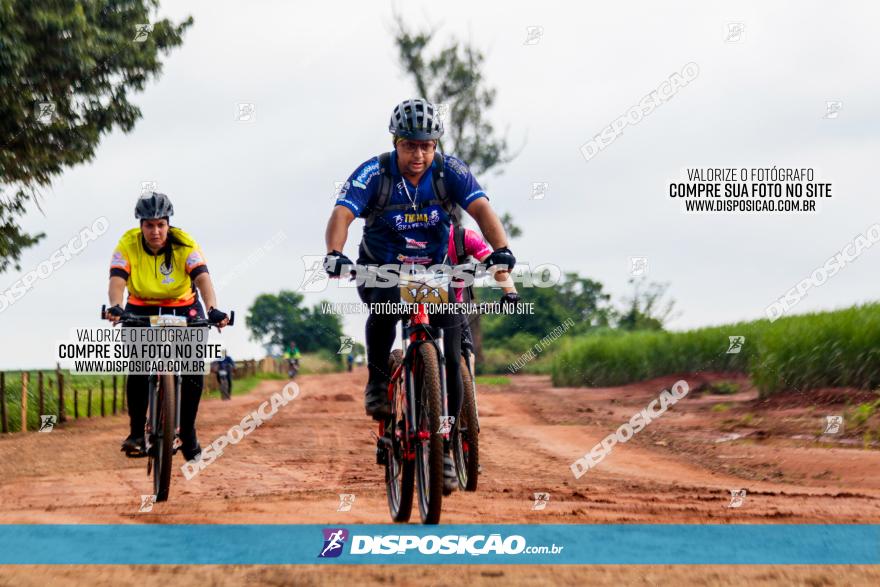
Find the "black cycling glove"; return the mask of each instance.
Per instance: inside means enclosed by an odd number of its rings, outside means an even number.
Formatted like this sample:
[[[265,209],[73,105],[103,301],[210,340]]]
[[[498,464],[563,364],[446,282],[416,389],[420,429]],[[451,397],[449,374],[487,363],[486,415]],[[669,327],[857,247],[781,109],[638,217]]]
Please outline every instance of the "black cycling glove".
[[[340,277],[345,265],[352,266],[353,264],[349,258],[339,251],[333,250],[324,257],[324,268],[330,277]]]
[[[506,265],[508,272],[514,268],[516,260],[511,251],[506,247],[502,247],[492,252],[486,260],[487,267],[491,267],[494,265]]]
[[[221,322],[229,316],[227,314],[215,308],[210,308],[208,314],[208,320],[212,323],[216,324]]]
[[[107,309],[107,314],[114,317],[120,318],[124,315],[124,310],[121,306],[117,304]]]
[[[501,305],[505,306],[509,304],[515,305],[520,302],[520,298],[519,294],[515,292],[510,292],[512,293],[507,293],[503,295],[500,301]]]

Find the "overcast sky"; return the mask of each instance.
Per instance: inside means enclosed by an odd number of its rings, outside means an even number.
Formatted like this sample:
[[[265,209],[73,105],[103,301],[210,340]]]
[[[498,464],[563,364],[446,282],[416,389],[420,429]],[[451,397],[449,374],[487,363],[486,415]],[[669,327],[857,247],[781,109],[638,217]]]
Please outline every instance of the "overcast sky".
[[[409,23],[437,25],[439,39],[454,35],[470,40],[487,53],[485,77],[498,93],[492,119],[522,151],[500,176],[480,177],[497,212],[510,212],[525,233],[510,244],[521,263],[554,263],[602,282],[617,299],[627,294],[631,256],[647,256],[649,279],[668,283],[680,313],[670,326],[679,329],[764,317],[764,308],[880,218],[876,187],[880,91],[876,5],[809,3],[618,3],[614,5],[561,2],[487,3],[449,1],[400,4]],[[391,4],[376,2],[163,2],[162,14],[178,20],[190,14],[196,19],[180,47],[166,57],[163,75],[134,99],[144,113],[132,133],[105,136],[92,163],[67,170],[23,220],[26,228],[48,236],[22,256],[22,271],[0,274],[2,292],[99,216],[108,218],[108,232],[0,314],[1,368],[43,368],[53,364],[54,345],[74,327],[99,326],[98,309],[106,300],[108,259],[121,233],[137,225],[132,212],[142,181],[156,181],[176,206],[173,223],[190,232],[204,248],[223,309],[236,309],[242,320],[223,337],[235,358],[259,356],[260,347],[249,341],[243,315],[258,293],[299,288],[304,272],[301,256],[324,253],[323,231],[333,204],[334,182],[344,180],[358,164],[389,147],[388,118],[395,103],[414,94],[409,80],[398,68],[393,44]],[[686,214],[667,194],[667,182],[682,177],[686,167],[772,167],[816,168],[817,177],[833,183],[833,199],[819,202],[816,214]],[[837,308],[877,298],[880,247],[874,247],[800,302],[794,312]],[[699,65],[699,76],[588,162],[579,147],[690,61]],[[358,301],[353,289],[334,289],[306,300]],[[281,230],[285,238],[253,265],[245,260]],[[255,103],[257,120],[246,124],[235,120],[238,103]],[[363,341],[363,316],[346,319],[346,332]],[[353,225],[345,252],[354,259],[361,221]],[[732,43],[727,23],[744,23],[740,41]],[[549,184],[544,199],[530,199],[534,182]],[[837,118],[825,118],[827,101],[842,102]],[[542,27],[539,41],[527,44],[527,28]]]

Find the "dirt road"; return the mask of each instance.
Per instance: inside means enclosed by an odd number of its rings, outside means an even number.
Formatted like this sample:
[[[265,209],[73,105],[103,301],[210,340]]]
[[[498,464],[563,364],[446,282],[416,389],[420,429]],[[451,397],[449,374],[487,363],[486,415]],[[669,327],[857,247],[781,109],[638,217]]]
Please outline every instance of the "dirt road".
[[[618,445],[602,463],[577,480],[568,466],[679,378],[668,377],[619,388],[586,389],[552,388],[546,376],[512,376],[509,385],[483,385],[480,390],[482,476],[478,493],[457,493],[444,501],[442,523],[880,523],[880,452],[843,435],[819,437],[824,416],[842,412],[844,396],[825,392],[822,406],[806,405],[798,396],[760,403],[746,379],[738,378],[742,392],[721,396],[694,391],[701,383],[721,377],[703,374],[688,380],[692,392],[625,445]],[[376,465],[372,422],[364,416],[362,394],[367,372],[298,377],[301,395],[189,482],[176,469],[169,502],[154,505],[152,513],[140,513],[141,495],[151,493],[144,460],[127,460],[117,447],[128,426],[124,416],[77,421],[47,434],[11,435],[0,439],[0,523],[301,523],[344,524],[389,522],[381,467]],[[681,573],[703,584],[726,584],[730,577],[723,567],[605,567],[588,569],[492,568],[458,569],[475,582],[510,582],[513,576],[553,577],[554,582],[582,581],[586,572],[595,584],[675,582]],[[285,383],[267,380],[251,393],[226,402],[205,400],[199,416],[199,435],[203,446],[229,429]],[[840,567],[751,567],[756,581],[785,584],[836,584],[842,577]],[[249,577],[280,584],[283,567],[202,567],[192,581],[203,584]],[[47,576],[73,585],[83,571],[69,567],[6,568],[15,584],[44,583]],[[427,568],[393,571],[403,582],[443,581],[450,568],[441,575]],[[346,570],[296,568],[303,581],[345,580]],[[845,584],[876,582],[880,574],[873,569],[848,567]],[[91,568],[115,585],[132,577],[130,567]],[[341,492],[357,496],[351,512],[336,512]],[[548,492],[551,500],[544,510],[532,510],[534,492]],[[741,507],[729,508],[732,488],[748,491]],[[171,567],[155,567],[147,574],[158,581]],[[358,571],[360,579],[384,576],[379,569]]]

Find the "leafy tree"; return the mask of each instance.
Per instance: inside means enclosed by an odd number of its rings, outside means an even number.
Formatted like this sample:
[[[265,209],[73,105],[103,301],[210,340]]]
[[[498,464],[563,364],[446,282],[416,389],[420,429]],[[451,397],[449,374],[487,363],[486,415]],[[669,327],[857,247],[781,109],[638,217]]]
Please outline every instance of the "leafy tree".
[[[337,314],[321,312],[320,303],[311,308],[302,307],[303,295],[293,291],[283,290],[277,294],[260,294],[249,309],[246,319],[246,323],[251,332],[251,339],[265,345],[276,345],[283,348],[291,341],[295,341],[302,352],[314,352],[323,349],[335,354],[339,348],[340,338],[343,334],[341,319]]]
[[[428,47],[436,34],[435,30],[411,31],[398,13],[396,20],[395,40],[402,70],[411,77],[420,96],[436,104],[445,104],[448,108],[444,120],[451,153],[459,157],[478,173],[490,171],[500,172],[504,165],[515,157],[510,153],[506,138],[495,136],[494,126],[486,119],[487,112],[495,102],[496,90],[486,85],[483,73],[484,55],[478,48],[452,38],[433,55],[428,55]],[[444,150],[442,139],[439,147]]]
[[[617,327],[623,330],[662,330],[667,321],[673,316],[674,300],[662,300],[668,291],[669,283],[646,282],[645,276],[638,279],[632,278],[628,281],[633,288],[633,295],[624,299],[624,307],[617,317]]]
[[[366,356],[366,350],[365,345],[359,342],[354,342],[352,352],[351,354],[356,358],[359,356]]]
[[[22,230],[17,221],[29,200],[38,200],[40,188],[44,188],[66,168],[91,160],[102,136],[116,128],[129,132],[141,114],[140,109],[129,102],[129,94],[143,89],[148,80],[157,76],[162,66],[158,55],[181,45],[183,33],[193,22],[191,17],[175,25],[167,19],[155,20],[159,0],[0,0],[0,273],[12,265],[18,269],[21,250],[36,244],[44,233],[30,234]]]
[[[505,346],[510,339],[519,333],[523,333],[542,338],[567,319],[573,319],[576,325],[570,330],[575,333],[584,332],[596,327],[608,327],[613,318],[613,309],[609,302],[611,296],[603,291],[603,284],[572,272],[565,274],[557,286],[546,288],[518,288],[522,303],[533,303],[534,315],[487,315],[483,317],[483,333],[484,341],[487,346]]]
[[[517,238],[522,235],[522,231],[520,227],[515,224],[511,215],[506,211],[499,219],[501,222],[509,239]]]

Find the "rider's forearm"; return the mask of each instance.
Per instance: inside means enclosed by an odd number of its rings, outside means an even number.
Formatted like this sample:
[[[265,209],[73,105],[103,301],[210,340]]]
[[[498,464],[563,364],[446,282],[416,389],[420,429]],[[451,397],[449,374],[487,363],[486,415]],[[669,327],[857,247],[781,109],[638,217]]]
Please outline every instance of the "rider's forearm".
[[[338,251],[342,251],[346,241],[350,224],[354,221],[355,217],[351,210],[338,204],[334,209],[328,222],[325,234],[325,241],[328,253],[334,250]]]
[[[485,239],[489,242],[493,249],[497,249],[508,246],[507,236],[503,226],[500,220],[485,198],[481,198],[469,204],[467,211],[474,219],[477,223]]]
[[[512,280],[509,280],[510,275],[510,271],[498,271],[494,273],[494,278],[501,286],[504,294],[511,293],[518,293],[514,285]]]
[[[118,276],[111,276],[109,282],[108,293],[109,303],[111,307],[117,305],[122,306],[126,284],[126,280]]]
[[[203,272],[195,278],[194,283],[199,292],[202,299],[207,309],[214,308],[218,308],[217,303],[216,296],[211,278],[209,273]]]

